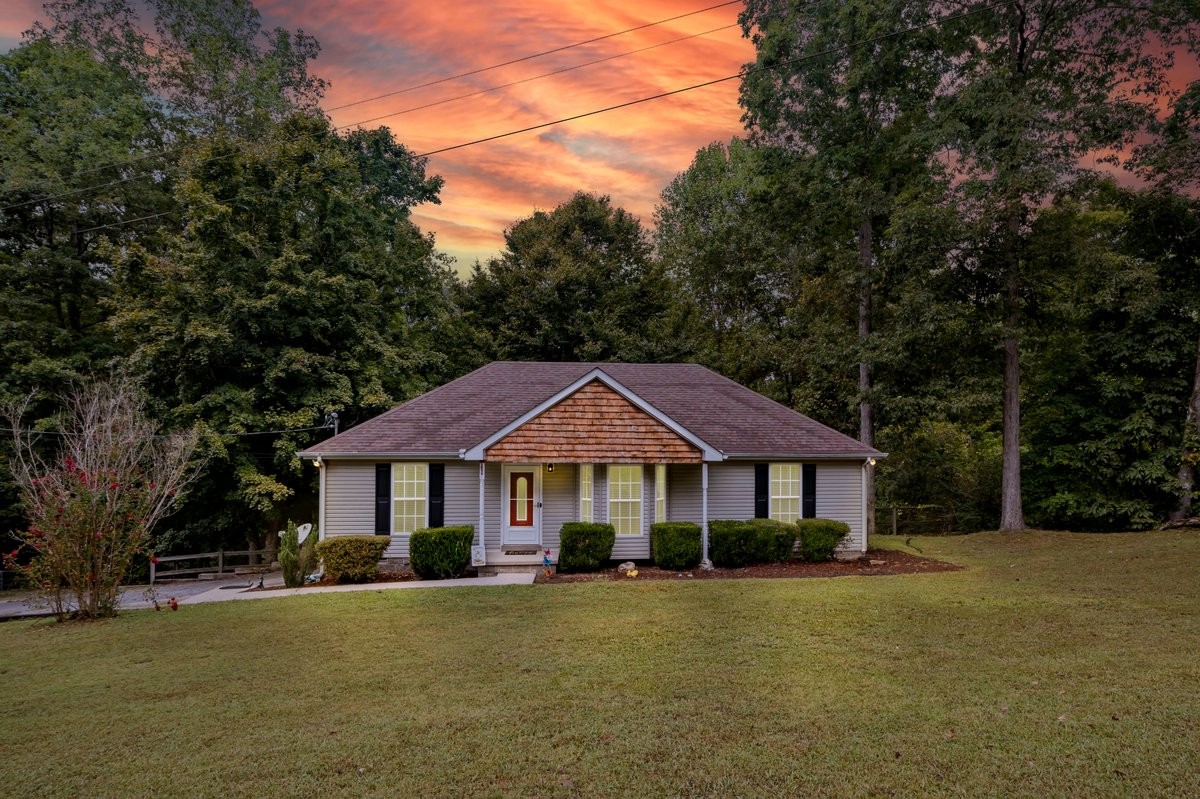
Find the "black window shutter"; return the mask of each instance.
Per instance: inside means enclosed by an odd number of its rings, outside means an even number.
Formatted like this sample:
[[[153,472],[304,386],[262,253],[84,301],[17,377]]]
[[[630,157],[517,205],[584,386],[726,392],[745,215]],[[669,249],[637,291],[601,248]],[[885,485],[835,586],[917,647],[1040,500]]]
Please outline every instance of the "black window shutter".
[[[801,517],[806,518],[816,518],[816,464],[802,464],[802,510]]]
[[[428,467],[428,527],[435,528],[444,526],[444,464],[438,463],[431,463]]]
[[[392,501],[391,497],[392,481],[391,474],[392,468],[390,463],[377,463],[375,471],[375,535],[390,535],[392,518]]]
[[[760,518],[764,519],[769,517],[770,498],[769,477],[769,463],[757,463],[753,466],[755,471],[754,486],[754,518]]]

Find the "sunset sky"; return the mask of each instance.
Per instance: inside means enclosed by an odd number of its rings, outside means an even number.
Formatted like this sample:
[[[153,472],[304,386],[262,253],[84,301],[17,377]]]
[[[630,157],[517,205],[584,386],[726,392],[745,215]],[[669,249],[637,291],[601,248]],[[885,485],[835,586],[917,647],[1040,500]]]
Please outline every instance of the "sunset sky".
[[[584,4],[544,0],[382,0],[256,0],[266,27],[300,28],[317,38],[323,49],[312,70],[331,83],[324,104],[336,126],[390,127],[397,139],[417,153],[425,153],[733,75],[754,58],[753,48],[735,23],[741,2],[716,7],[722,0],[591,0]],[[457,258],[460,272],[503,249],[503,228],[539,209],[548,211],[580,190],[607,195],[650,226],[660,192],[673,177],[688,167],[697,149],[714,141],[725,141],[742,132],[736,80],[543,129],[430,156],[427,171],[445,177],[440,206],[422,206],[413,216],[423,230],[435,233],[439,248]],[[0,1],[0,52],[12,48],[41,12],[41,0]],[[412,91],[404,89],[680,15],[685,18]],[[1198,77],[1200,66],[1184,57],[1171,78],[1178,87]],[[440,101],[515,82],[507,88],[449,102]],[[395,112],[434,103],[438,105],[401,114]],[[542,74],[569,69],[561,74],[529,81]],[[396,93],[380,100],[357,102],[388,93]]]
[[[753,59],[753,50],[736,25],[740,3],[434,86],[344,108],[356,101],[717,5],[722,0],[592,0],[586,4],[541,0],[451,0],[447,2],[380,2],[376,0],[257,0],[267,27],[301,28],[318,39],[323,49],[312,70],[331,83],[324,105],[336,126],[345,126],[422,105],[656,45],[663,46],[493,92],[367,123],[365,127],[387,126],[412,150],[423,153],[731,75]],[[688,165],[699,147],[740,133],[737,80],[720,85],[429,157],[428,171],[446,178],[440,206],[424,206],[413,215],[422,230],[435,232],[439,248],[458,258],[460,272],[501,250],[503,228],[538,209],[550,210],[580,189],[607,195],[650,225],[661,189]],[[10,0],[0,4],[0,50],[10,49],[41,12],[41,0]],[[666,42],[719,28],[723,30],[672,44]]]

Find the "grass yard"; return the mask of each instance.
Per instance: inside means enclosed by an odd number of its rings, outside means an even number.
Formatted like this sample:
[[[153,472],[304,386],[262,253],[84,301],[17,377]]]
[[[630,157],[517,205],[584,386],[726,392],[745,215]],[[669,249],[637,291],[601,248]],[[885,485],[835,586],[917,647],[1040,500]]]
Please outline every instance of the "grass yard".
[[[965,564],[962,572],[866,578],[588,584],[352,593],[185,607],[177,613],[141,611],[90,626],[17,621],[0,625],[0,795],[47,797],[206,796],[883,796],[1200,797],[1200,534],[1175,532],[1119,535],[1033,534],[910,539],[925,554]]]

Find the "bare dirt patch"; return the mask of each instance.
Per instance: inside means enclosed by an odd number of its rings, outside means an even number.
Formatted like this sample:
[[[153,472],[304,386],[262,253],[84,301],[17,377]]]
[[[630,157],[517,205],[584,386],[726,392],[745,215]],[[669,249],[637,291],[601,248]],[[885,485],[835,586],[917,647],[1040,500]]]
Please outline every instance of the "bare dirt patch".
[[[961,570],[961,566],[896,550],[868,550],[864,557],[850,561],[834,561],[819,563],[792,561],[782,563],[760,564],[739,568],[714,568],[710,570],[695,569],[688,571],[665,570],[653,565],[637,565],[637,578],[631,578],[614,566],[597,572],[583,573],[556,573],[548,577],[543,573],[537,574],[536,583],[569,583],[603,581],[727,579],[762,578],[789,578],[890,575],[943,572]]]

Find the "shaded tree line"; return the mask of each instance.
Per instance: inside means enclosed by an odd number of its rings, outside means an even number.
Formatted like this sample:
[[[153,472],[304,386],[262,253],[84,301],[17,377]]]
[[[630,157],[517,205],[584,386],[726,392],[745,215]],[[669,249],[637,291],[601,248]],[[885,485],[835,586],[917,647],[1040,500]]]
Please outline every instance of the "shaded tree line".
[[[409,216],[413,206],[437,202],[441,181],[385,128],[338,134],[319,110],[325,84],[309,70],[320,48],[303,32],[267,31],[247,0],[155,0],[152,31],[143,31],[123,0],[63,0],[0,63],[0,393],[7,401],[34,393],[29,416],[53,425],[52,396],[87,375],[114,369],[138,378],[163,425],[200,428],[199,449],[209,466],[180,512],[159,526],[159,551],[266,542],[288,517],[312,516],[314,476],[295,453],[330,434],[320,425],[334,411],[347,427],[493,359],[697,361],[891,454],[872,475],[880,502],[947,506],[964,529],[1046,526],[1093,529],[1144,528],[1190,512],[1200,447],[1200,209],[1196,199],[1197,87],[1169,87],[1172,48],[1195,54],[1196,19],[1186,3],[940,2],[748,0],[741,19],[758,59],[741,83],[746,136],[706,146],[661,195],[652,230],[602,194],[582,193],[512,223],[501,252],[460,278]],[[1123,188],[1090,166],[1099,157],[1137,170],[1146,188]],[[0,526],[23,524],[11,485],[3,483]]]

